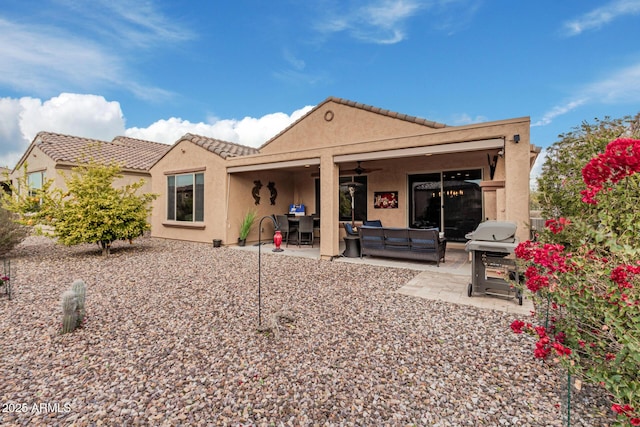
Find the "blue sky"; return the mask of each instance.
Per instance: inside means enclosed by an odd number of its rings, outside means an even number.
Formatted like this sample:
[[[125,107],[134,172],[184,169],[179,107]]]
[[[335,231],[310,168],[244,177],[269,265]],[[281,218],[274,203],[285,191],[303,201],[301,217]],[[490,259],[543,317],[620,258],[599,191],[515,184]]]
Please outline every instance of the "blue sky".
[[[0,9],[0,164],[13,167],[37,132],[42,130],[108,140],[119,134],[171,144],[187,131],[257,147],[330,95],[452,125],[530,116],[532,143],[545,148],[584,120],[637,114],[640,110],[640,0],[587,1],[425,0],[212,1],[30,0],[3,0]]]

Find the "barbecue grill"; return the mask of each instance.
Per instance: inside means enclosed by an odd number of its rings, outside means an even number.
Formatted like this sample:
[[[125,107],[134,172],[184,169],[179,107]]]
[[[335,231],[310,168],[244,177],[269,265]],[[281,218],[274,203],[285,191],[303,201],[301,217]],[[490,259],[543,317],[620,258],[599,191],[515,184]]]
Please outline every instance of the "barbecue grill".
[[[512,287],[509,280],[520,280],[515,259],[512,255],[518,243],[515,235],[517,224],[507,221],[487,221],[479,224],[475,231],[468,233],[465,237],[470,240],[466,243],[466,251],[472,253],[472,281],[468,286],[468,296],[472,297],[474,293],[513,298],[517,299],[519,305],[522,305],[522,295],[521,291]]]

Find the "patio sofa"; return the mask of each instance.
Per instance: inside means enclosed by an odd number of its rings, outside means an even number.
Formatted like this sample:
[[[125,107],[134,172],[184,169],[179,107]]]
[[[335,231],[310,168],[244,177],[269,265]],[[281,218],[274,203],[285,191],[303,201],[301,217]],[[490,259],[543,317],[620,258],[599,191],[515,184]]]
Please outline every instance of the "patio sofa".
[[[375,227],[363,225],[359,229],[361,256],[375,256],[435,262],[438,267],[440,262],[445,262],[446,243],[446,239],[439,237],[439,231],[435,229],[396,228],[382,227]]]

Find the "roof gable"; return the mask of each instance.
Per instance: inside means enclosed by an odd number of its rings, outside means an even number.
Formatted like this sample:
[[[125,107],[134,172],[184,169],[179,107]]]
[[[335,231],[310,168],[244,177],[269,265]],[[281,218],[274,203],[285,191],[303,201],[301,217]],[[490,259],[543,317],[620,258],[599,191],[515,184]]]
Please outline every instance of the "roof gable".
[[[184,135],[173,144],[170,149],[157,159],[152,166],[156,164],[167,155],[182,142],[189,142],[217,155],[224,160],[224,159],[254,154],[258,154],[259,153],[258,149],[251,147],[231,142],[221,140],[209,137],[188,133]]]
[[[376,115],[376,118],[371,117],[372,120],[376,120],[381,123],[391,119],[399,121],[398,126],[402,127],[403,123],[410,127],[417,128],[439,129],[447,126],[447,125],[417,117],[395,112],[377,107],[355,102],[340,98],[330,96],[311,110],[306,114],[266,142],[259,149],[261,152],[266,149],[270,153],[274,147],[269,147],[273,142],[280,139],[314,115],[322,115],[325,121],[329,122],[333,120],[335,112],[330,110],[332,103],[336,108],[347,107],[357,110],[362,113],[361,118],[368,114]],[[357,127],[357,123],[345,123],[342,125]],[[362,136],[366,139],[366,132],[362,132]]]
[[[142,170],[146,171],[169,149],[170,145],[120,136],[115,137],[111,142],[48,132],[39,132],[30,146],[17,164],[14,170],[21,166],[32,150],[36,146],[56,163],[75,164],[92,158],[99,162],[116,163],[123,169]]]

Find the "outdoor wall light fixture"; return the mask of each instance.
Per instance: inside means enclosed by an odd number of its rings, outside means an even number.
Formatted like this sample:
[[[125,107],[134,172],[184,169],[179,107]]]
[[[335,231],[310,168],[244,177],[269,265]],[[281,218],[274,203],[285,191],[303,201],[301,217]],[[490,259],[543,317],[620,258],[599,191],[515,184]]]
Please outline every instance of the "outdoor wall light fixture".
[[[262,217],[259,222],[259,230],[258,253],[258,326],[261,327],[261,248],[262,244],[261,239],[262,225],[262,221],[267,218],[271,219],[273,223],[274,227],[274,234],[279,234],[280,233],[279,226],[275,218],[271,215],[267,215]],[[284,251],[281,248],[280,251]],[[280,241],[281,243],[281,236]],[[274,236],[275,241],[275,235]]]
[[[515,134],[513,137],[513,140],[516,144],[520,142],[520,136],[519,134]]]

